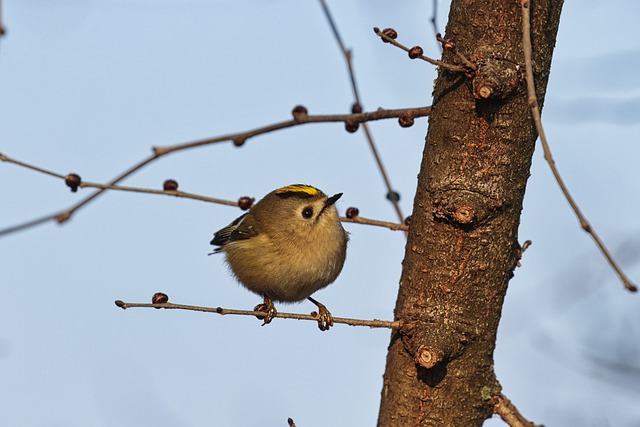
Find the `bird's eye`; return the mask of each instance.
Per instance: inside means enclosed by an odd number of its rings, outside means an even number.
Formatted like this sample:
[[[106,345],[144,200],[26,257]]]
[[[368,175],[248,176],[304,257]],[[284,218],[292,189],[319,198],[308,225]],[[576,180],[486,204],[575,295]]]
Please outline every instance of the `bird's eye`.
[[[309,206],[306,206],[302,211],[302,216],[307,219],[311,218],[313,215],[313,208]]]

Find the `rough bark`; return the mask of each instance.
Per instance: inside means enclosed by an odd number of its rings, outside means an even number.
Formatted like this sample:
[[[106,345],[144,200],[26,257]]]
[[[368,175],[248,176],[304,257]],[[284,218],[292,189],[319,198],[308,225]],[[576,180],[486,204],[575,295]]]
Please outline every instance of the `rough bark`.
[[[458,51],[478,66],[478,70],[465,76],[440,69],[434,91],[433,107],[421,167],[395,314],[406,326],[392,334],[384,380],[378,426],[480,426],[492,413],[492,401],[501,391],[493,369],[496,334],[507,286],[519,258],[520,247],[517,233],[524,194],[537,135],[530,115],[524,79],[520,3],[514,0],[453,0],[445,39],[453,40]],[[532,33],[537,92],[540,102],[544,99],[562,4],[562,0],[534,0],[532,4]],[[453,50],[445,50],[443,60],[460,64]]]

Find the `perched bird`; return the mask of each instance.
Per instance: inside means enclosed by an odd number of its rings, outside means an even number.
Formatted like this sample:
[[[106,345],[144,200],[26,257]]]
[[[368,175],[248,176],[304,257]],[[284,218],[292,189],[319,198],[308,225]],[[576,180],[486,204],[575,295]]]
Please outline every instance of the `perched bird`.
[[[317,188],[308,185],[294,184],[274,190],[257,203],[246,213],[215,233],[211,245],[220,246],[213,251],[225,253],[227,263],[238,281],[249,290],[263,297],[265,301],[253,310],[266,312],[264,324],[270,323],[277,313],[273,302],[299,302],[307,298],[319,308],[318,325],[321,330],[328,330],[333,324],[332,316],[325,306],[312,298],[312,294],[334,282],[342,270],[346,256],[348,234],[342,226],[335,204],[342,192],[329,197]]]

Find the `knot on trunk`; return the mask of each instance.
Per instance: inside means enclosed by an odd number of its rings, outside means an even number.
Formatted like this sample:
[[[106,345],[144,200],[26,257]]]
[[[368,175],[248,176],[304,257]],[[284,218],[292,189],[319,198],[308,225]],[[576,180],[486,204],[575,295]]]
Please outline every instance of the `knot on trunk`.
[[[429,346],[421,345],[417,350],[414,355],[414,359],[418,365],[428,369],[432,368],[437,363],[442,360],[442,358],[435,349]]]
[[[472,83],[474,96],[476,99],[495,100],[502,100],[508,98],[516,92],[522,79],[522,74],[518,65],[509,61],[497,59],[488,59],[481,64],[478,69]]]
[[[436,218],[447,222],[454,226],[468,231],[487,221],[495,215],[502,205],[489,197],[473,191],[467,190],[447,190],[440,193],[434,200],[434,204],[433,213]]]

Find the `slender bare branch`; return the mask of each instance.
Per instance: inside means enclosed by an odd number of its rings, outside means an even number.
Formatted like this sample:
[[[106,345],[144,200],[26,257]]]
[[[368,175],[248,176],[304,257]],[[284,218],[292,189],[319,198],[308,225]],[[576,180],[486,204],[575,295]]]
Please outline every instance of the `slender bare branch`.
[[[329,8],[325,0],[320,0],[323,11],[345,60],[347,67],[353,93],[355,100],[354,108],[358,110],[362,108],[361,98],[356,81],[352,61],[352,54],[351,50],[347,49],[340,35]],[[404,216],[400,207],[399,202],[398,192],[394,190],[387,172],[367,124],[363,123],[362,127],[367,141],[375,160],[387,190],[388,199],[392,204],[400,222],[404,221]]]
[[[230,309],[219,307],[207,307],[168,303],[161,303],[157,304],[149,303],[129,303],[118,300],[114,303],[122,309],[135,308],[158,308],[184,310],[212,313],[223,315],[238,315],[255,316],[261,319],[265,317],[266,313],[259,311]],[[369,320],[335,317],[333,317],[333,322],[354,326],[364,326],[372,328],[381,328],[398,329],[402,326],[400,321]],[[308,315],[304,314],[277,312],[276,317],[285,319],[308,320],[317,322],[317,315],[310,314]]]
[[[494,398],[495,402],[494,407],[494,413],[498,414],[503,420],[506,423],[511,427],[542,427],[524,418],[512,402],[507,397],[502,394]]]
[[[391,182],[376,146],[373,140],[373,137],[366,123],[363,126],[363,130],[379,169],[387,190],[387,198],[392,204],[400,222],[404,221],[404,216],[399,204],[400,194],[392,188]]]
[[[217,198],[209,197],[177,190],[160,190],[145,188],[102,184],[84,181],[80,181],[77,187],[84,188],[95,188],[119,191],[169,196],[190,199],[229,206],[241,207],[241,199],[234,201]],[[341,221],[345,222],[376,226],[397,230],[408,231],[408,225],[383,221],[358,216],[352,218],[342,217]],[[44,174],[66,180],[66,176],[14,159],[0,153],[0,159]],[[63,213],[59,213],[43,217],[32,221],[34,225],[51,220],[63,215]],[[25,227],[30,226],[31,223],[27,223]],[[247,209],[251,206],[247,207],[242,209]]]
[[[403,109],[379,109],[375,111],[355,114],[335,115],[318,115],[296,114],[293,120],[265,126],[248,131],[211,138],[165,147],[155,147],[153,154],[137,163],[106,184],[102,185],[95,185],[98,190],[64,211],[48,215],[0,230],[0,236],[6,235],[29,228],[53,220],[59,223],[63,223],[70,219],[75,212],[85,206],[99,196],[105,191],[111,189],[121,181],[150,163],[167,154],[178,151],[226,141],[233,141],[236,145],[240,145],[250,138],[277,130],[309,123],[339,122],[348,123],[362,123],[367,121],[394,118],[398,118],[404,115],[408,115],[413,118],[428,116],[431,111],[431,106]],[[31,165],[27,166],[18,161],[0,153],[0,161],[8,162],[60,178],[66,177]]]
[[[540,138],[544,153],[544,158],[548,163],[555,178],[561,190],[578,219],[583,230],[591,236],[607,261],[617,274],[626,289],[632,292],[637,292],[638,289],[625,274],[614,259],[603,242],[582,213],[561,177],[554,161],[542,123],[541,118],[540,110],[535,89],[535,84],[532,65],[532,45],[531,41],[530,16],[529,0],[519,0],[522,7],[522,18],[523,46],[524,50],[528,99],[535,125]]]
[[[433,0],[432,2],[433,6],[432,11],[432,15],[430,19],[434,33],[437,36],[440,32],[437,22],[438,4],[438,0]],[[441,50],[442,52],[442,45],[439,45]]]
[[[38,172],[58,178],[63,179],[65,178],[65,176],[51,171],[46,169],[23,162],[16,159],[11,158],[0,152],[0,161],[10,163]]]
[[[64,214],[64,212],[57,212],[59,213],[50,214],[37,218],[18,224],[4,228],[5,229],[0,230],[0,236],[8,235],[17,232],[25,230],[47,222],[53,221]]]
[[[360,224],[370,225],[388,228],[392,230],[397,230],[408,231],[408,225],[383,221],[376,220],[358,216],[352,218],[342,217],[339,219],[343,222],[346,222]]]
[[[297,114],[293,120],[286,121],[264,126],[248,131],[231,134],[184,143],[166,147],[154,147],[154,153],[159,156],[173,152],[221,142],[233,141],[235,145],[241,146],[249,139],[253,137],[278,130],[305,124],[314,123],[339,122],[346,123],[362,123],[375,120],[394,118],[398,118],[406,113],[412,117],[422,117],[430,115],[431,107],[426,107],[422,107],[403,109],[379,109],[375,111],[353,114],[331,115],[317,115]]]
[[[458,51],[455,42],[452,40],[445,40],[439,32],[436,36],[437,41],[441,44],[442,47],[452,51],[456,56],[468,70],[476,71],[479,68],[462,54]]]
[[[353,65],[351,60],[352,54],[351,50],[346,48],[345,44],[344,44],[329,8],[325,0],[319,0],[326,18],[331,28],[333,34],[345,59],[346,64],[348,68],[348,72],[355,101],[358,105],[362,105],[361,102],[360,97],[355,78],[355,74],[353,69]]]
[[[423,60],[429,63],[440,67],[456,73],[466,73],[468,68],[461,66],[430,58],[423,55],[416,55],[414,58]],[[375,34],[379,36],[382,40],[387,42],[409,53],[411,49],[398,42],[394,39],[388,36],[382,31],[377,27],[374,27]]]
[[[521,260],[525,251],[532,245],[532,241],[530,240],[526,240],[520,247],[518,251],[518,256],[517,267],[521,267]]]
[[[119,191],[141,193],[161,195],[171,196],[180,198],[184,198],[229,206],[238,207],[238,201],[234,201],[200,195],[198,194],[175,190],[176,191],[150,189],[146,188],[132,187],[116,185],[108,185],[83,181],[80,185],[80,187],[87,187],[105,189]]]
[[[0,0],[0,37],[5,35],[6,34],[6,30],[3,23],[2,12],[2,5]]]

